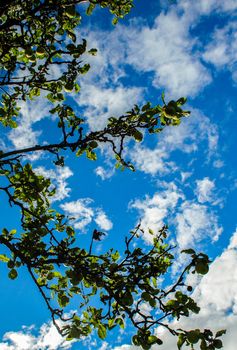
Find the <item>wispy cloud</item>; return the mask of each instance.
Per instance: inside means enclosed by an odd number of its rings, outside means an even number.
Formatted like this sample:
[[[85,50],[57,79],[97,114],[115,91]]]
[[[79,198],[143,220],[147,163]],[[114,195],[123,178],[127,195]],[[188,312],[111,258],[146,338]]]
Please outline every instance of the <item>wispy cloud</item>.
[[[69,167],[68,166],[62,167],[55,167],[55,169],[45,169],[47,168],[41,166],[36,168],[35,171],[40,174],[46,178],[48,178],[51,180],[52,186],[56,187],[56,194],[52,197],[51,201],[53,202],[56,201],[60,201],[68,197],[71,190],[69,186],[68,185],[67,179],[73,175],[73,173]]]
[[[166,128],[162,133],[157,135],[157,142],[154,148],[150,148],[142,144],[136,145],[127,152],[129,156],[137,169],[153,176],[157,174],[162,175],[169,173],[182,170],[180,164],[177,164],[173,152],[178,151],[189,156],[206,158],[206,162],[218,156],[218,141],[219,135],[217,126],[211,122],[209,118],[203,115],[198,110],[193,110],[191,117],[185,119],[179,127],[174,127]]]
[[[165,190],[155,193],[153,197],[146,196],[144,200],[137,199],[130,203],[130,208],[138,210],[139,216],[141,219],[141,223],[142,227],[146,230],[151,229],[155,232],[159,230],[165,223],[166,225],[168,219],[175,209],[178,203],[184,196],[183,194],[174,183],[164,184]],[[143,237],[146,242],[150,243],[153,241],[153,237],[145,231]]]
[[[142,89],[135,87],[131,87],[117,86],[113,88],[109,88],[88,84],[82,85],[82,90],[80,94],[76,97],[76,101],[82,106],[86,108],[84,113],[87,119],[89,125],[92,130],[102,129],[107,123],[108,118],[112,116],[117,117],[128,110],[132,108],[135,102],[141,100],[142,94]]]
[[[164,88],[168,94],[178,98],[182,95],[189,95],[193,96],[211,82],[211,77],[208,71],[199,59],[198,54],[193,52],[193,47],[195,44],[195,40],[189,33],[189,28],[190,24],[186,16],[179,17],[175,11],[170,11],[166,14],[161,14],[157,17],[153,27],[143,26],[134,33],[131,34],[131,28],[128,29],[128,36],[130,40],[128,47],[128,62],[138,70],[145,72],[153,72],[153,85],[157,88]]]
[[[174,227],[176,234],[176,240],[179,249],[191,247],[201,247],[208,239],[213,242],[217,241],[223,230],[218,221],[218,216],[214,207],[217,203],[212,196],[213,183],[205,178],[198,181],[198,187],[195,189],[188,199],[181,184],[161,182],[159,185],[159,191],[155,193],[152,197],[148,196],[142,199],[137,199],[130,203],[130,208],[135,209],[138,211],[142,227],[146,230],[150,228],[155,231],[159,230],[163,225],[168,223]],[[152,242],[152,237],[145,231],[143,238],[147,243]]]
[[[203,17],[201,16],[206,16],[212,13],[218,13],[224,14],[230,12],[234,13],[233,12],[237,9],[237,5],[235,0],[221,1],[223,0],[210,0],[206,1],[206,0],[195,1],[183,0],[184,1],[180,2],[179,7],[185,10],[186,14],[190,14],[191,16],[191,20],[196,17],[201,18]]]
[[[15,148],[19,149],[36,145],[38,141],[38,137],[39,137],[42,131],[34,130],[34,124],[38,122],[42,119],[48,116],[49,104],[45,98],[40,98],[34,101],[19,102],[19,106],[21,107],[20,114],[18,121],[19,124],[17,128],[11,130],[8,135],[9,140],[11,141]]]
[[[209,202],[213,202],[214,198],[214,193],[215,185],[214,181],[211,180],[207,177],[203,178],[205,179],[200,180],[196,180],[197,187],[196,188],[196,194],[199,202],[202,203]]]
[[[232,22],[221,28],[217,28],[214,32],[211,40],[207,45],[204,52],[203,56],[204,60],[208,62],[213,64],[217,69],[229,70],[231,72],[233,80],[237,83],[237,71],[236,67],[237,47],[237,22]]]
[[[101,208],[93,206],[93,200],[89,198],[80,199],[62,204],[60,206],[65,212],[69,216],[74,218],[73,225],[75,228],[85,232],[86,226],[93,222],[93,221],[97,224],[100,229],[107,231],[112,229],[113,225],[111,221],[107,216],[105,212]]]

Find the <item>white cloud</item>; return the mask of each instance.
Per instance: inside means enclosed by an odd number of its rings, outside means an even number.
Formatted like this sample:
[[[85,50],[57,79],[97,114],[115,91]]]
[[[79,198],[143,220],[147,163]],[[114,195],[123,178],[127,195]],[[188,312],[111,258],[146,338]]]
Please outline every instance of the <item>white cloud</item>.
[[[100,209],[99,209],[96,214],[95,221],[98,226],[103,230],[109,231],[108,230],[112,229],[113,225],[111,221],[108,218],[104,212]]]
[[[198,150],[201,143],[206,143],[207,147],[207,152],[210,156],[216,150],[218,142],[218,131],[217,127],[208,117],[204,115],[199,111],[195,109],[191,109],[191,116],[184,119],[179,127],[172,127],[166,128],[160,137],[163,147],[167,146],[166,147],[170,152],[176,150],[180,150],[185,153],[190,153],[194,152]]]
[[[133,350],[138,349],[136,350],[140,349],[140,347],[128,345],[129,344],[123,344],[125,345],[117,346],[114,348],[112,349],[115,350]]]
[[[99,48],[98,57],[92,60],[92,65],[95,64],[95,70],[102,79],[103,84],[108,82],[103,77],[105,72],[112,76],[114,81],[122,76],[127,75],[125,69],[128,64],[135,68],[139,72],[153,72],[153,83],[155,87],[164,87],[166,91],[175,96],[185,95],[189,94],[194,95],[206,85],[210,83],[211,79],[210,75],[207,70],[202,64],[198,54],[194,55],[192,51],[196,41],[191,38],[189,31],[191,24],[188,16],[178,16],[174,9],[165,14],[161,13],[156,19],[154,24],[151,28],[144,22],[136,20],[132,22],[129,27],[118,25],[113,32],[101,32],[91,34],[90,39],[95,47]],[[105,46],[104,39],[105,34],[110,44]]]
[[[212,182],[208,177],[203,178],[205,179],[195,181],[197,185],[196,192],[196,194],[199,202],[202,203],[208,202],[212,202],[214,197],[214,193],[213,192],[215,188],[215,184],[213,180]]]
[[[230,240],[230,242],[228,248],[228,249],[232,249],[237,248],[237,228],[236,230],[232,236]]]
[[[210,122],[209,118],[203,115],[198,110],[193,110],[191,117],[184,119],[179,127],[167,127],[162,133],[157,135],[157,143],[155,147],[149,148],[143,145],[136,144],[135,147],[128,152],[130,158],[134,164],[135,168],[149,174],[154,175],[158,174],[162,175],[173,172],[180,169],[179,164],[176,164],[172,157],[172,152],[179,151],[186,154],[197,154],[197,151],[200,151],[203,157],[205,155],[207,162],[211,157],[215,157],[217,154],[218,139],[219,137],[217,128],[215,124]],[[201,148],[203,145],[206,147]]]
[[[189,29],[190,23],[187,16],[179,16],[172,10],[166,14],[162,13],[157,17],[153,27],[144,26],[136,32],[130,28],[127,35],[130,40],[128,47],[128,62],[140,71],[149,72],[154,72],[153,85],[158,88],[164,87],[166,91],[174,97],[179,97],[183,95],[194,95],[206,85],[210,83],[211,78],[207,70],[200,61],[199,57],[192,52],[195,41],[189,34]]]
[[[113,226],[112,222],[109,219],[102,209],[97,207],[96,208],[92,207],[93,200],[89,198],[83,198],[76,201],[64,203],[59,206],[64,210],[66,214],[75,219],[73,222],[73,226],[77,229],[81,230],[84,233],[86,226],[90,224],[93,220],[98,225],[100,229],[107,231],[111,229]]]
[[[218,159],[213,162],[213,166],[218,169],[223,167],[224,165],[225,164],[223,160]]]
[[[103,342],[101,346],[98,350],[108,350],[108,348],[110,348],[109,344],[107,342]]]
[[[139,74],[145,72],[151,73],[153,85],[157,88],[164,88],[166,92],[174,98],[183,95],[194,96],[207,85],[211,82],[211,76],[201,59],[201,54],[196,49],[198,39],[191,36],[190,32],[193,22],[190,15],[180,15],[179,10],[171,6],[171,10],[166,13],[162,13],[157,17],[152,26],[138,19],[131,21],[129,26],[124,26],[120,23],[111,31],[95,30],[91,29],[82,35],[87,35],[89,46],[98,48],[97,56],[84,58],[91,63],[91,68],[88,74],[80,80],[82,88],[80,94],[73,97],[78,104],[86,108],[85,113],[92,129],[97,129],[104,126],[108,117],[112,115],[118,115],[142,100],[144,92],[148,87],[123,86],[121,78],[127,76],[127,70],[129,66],[135,69]],[[103,37],[107,38],[106,43]]]
[[[129,157],[131,157],[132,162],[135,166],[135,168],[139,170],[149,174],[154,175],[158,173],[163,174],[167,173],[172,169],[174,168],[174,163],[168,161],[169,153],[164,149],[158,147],[154,149],[151,149],[141,145],[135,145],[135,146],[129,153]]]
[[[224,28],[216,29],[212,37],[212,40],[207,45],[204,52],[203,57],[207,62],[211,63],[218,68],[227,69],[230,71],[234,80],[237,81],[236,59],[237,55],[237,22],[232,22],[227,24]]]
[[[107,168],[100,166],[98,166],[95,170],[95,174],[101,178],[103,180],[105,180],[111,177],[112,177],[115,172],[115,168],[113,164],[111,167],[107,167]]]
[[[59,206],[69,215],[74,217],[72,218],[76,218],[73,224],[76,229],[79,229],[84,230],[86,226],[90,223],[91,223],[94,213],[92,208],[88,206],[92,203],[92,200],[88,198],[83,198],[85,199],[80,199],[76,201],[66,203]]]
[[[49,102],[44,98],[39,98],[34,101],[27,100],[26,102],[19,102],[19,106],[21,107],[20,114],[18,120],[19,126],[16,128],[11,130],[8,135],[9,140],[13,143],[14,147],[18,149],[24,148],[36,145],[38,142],[38,138],[42,131],[33,130],[33,125],[37,122],[49,115]]]
[[[57,190],[55,195],[52,198],[52,202],[54,201],[58,201],[62,200],[67,197],[69,197],[69,194],[71,190],[68,186],[67,179],[73,175],[73,174],[69,167],[67,166],[63,166],[65,167],[56,167],[55,170],[51,169],[47,169],[44,167],[36,167],[35,171],[40,174],[47,178],[50,178],[52,182],[53,186],[55,186]]]
[[[177,231],[177,237],[176,237],[179,247],[182,249],[189,247],[196,247],[198,243],[202,242],[205,239],[209,238],[213,241],[217,240],[222,232],[223,228],[218,226],[218,218],[211,208],[209,208],[205,205],[199,204],[192,201],[184,201],[180,207],[180,212],[177,214],[175,219]]]
[[[187,179],[191,176],[192,176],[192,172],[181,172],[181,180],[182,182],[186,182]]]
[[[136,199],[136,200],[130,203],[130,208],[137,209],[141,218],[141,226],[146,230],[150,228],[156,232],[165,224],[167,224],[166,220],[176,207],[179,200],[183,198],[183,194],[177,187],[174,183],[170,183],[165,190],[155,193],[153,197],[145,196],[147,197],[143,200]],[[153,238],[150,234],[145,231],[143,239],[148,242],[152,242]]]
[[[186,13],[185,14],[191,16],[190,20],[192,20],[197,17],[202,18],[201,16],[206,16],[212,13],[216,13],[223,14],[227,12],[234,12],[237,8],[236,0],[225,0],[227,1],[219,0],[207,0],[209,1],[203,0],[197,1],[183,0],[179,5],[180,8],[184,9]]]
[[[72,345],[72,342],[66,341],[57,331],[54,325],[50,322],[44,324],[40,327],[38,335],[33,335],[34,326],[28,327],[22,327],[22,330],[18,332],[13,332],[13,331],[5,333],[3,337],[3,341],[0,344],[0,350],[51,350],[70,349]]]
[[[136,199],[129,204],[129,207],[138,211],[138,215],[141,220],[141,224],[145,231],[143,238],[147,243],[152,243],[153,237],[146,231],[150,228],[156,232],[166,223],[175,227],[176,239],[179,249],[183,249],[193,247],[197,248],[203,245],[208,239],[213,242],[217,241],[223,230],[218,221],[218,216],[213,206],[219,203],[211,192],[214,188],[214,182],[211,182],[207,177],[202,180],[197,181],[197,187],[193,193],[189,193],[188,198],[184,194],[182,187],[178,187],[175,182],[168,183],[159,181],[158,185],[159,191],[152,196],[147,196],[143,199]]]
[[[237,315],[237,271],[235,267],[237,262],[237,254],[236,245],[233,249],[230,245],[220,256],[216,258],[214,262],[211,266],[208,274],[202,278],[201,282],[194,292],[194,297],[198,302],[204,314],[213,310],[219,312],[227,312],[231,310],[233,313]]]
[[[133,107],[134,103],[137,103],[142,97],[142,88],[133,87],[129,88],[129,87],[118,86],[111,88],[107,88],[103,86],[87,83],[82,85],[82,89],[80,94],[75,98],[77,103],[81,106],[85,107],[85,115],[87,119],[89,125],[92,130],[98,130],[104,128],[107,123],[108,117],[119,117],[120,115]]]

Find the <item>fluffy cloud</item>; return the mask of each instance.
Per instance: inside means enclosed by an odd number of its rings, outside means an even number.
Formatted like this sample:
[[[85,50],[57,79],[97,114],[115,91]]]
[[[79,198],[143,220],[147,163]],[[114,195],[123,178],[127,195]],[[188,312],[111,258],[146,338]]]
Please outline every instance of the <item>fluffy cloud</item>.
[[[38,173],[51,180],[53,186],[55,186],[57,190],[55,195],[52,198],[52,202],[57,201],[63,200],[64,198],[68,197],[71,190],[68,186],[67,179],[73,175],[73,174],[69,167],[65,166],[66,167],[56,167],[55,170],[51,169],[47,169],[44,167],[38,167],[34,170]]]
[[[40,98],[34,101],[20,102],[19,105],[21,108],[19,121],[19,126],[16,128],[11,130],[8,136],[9,140],[13,143],[14,147],[18,149],[24,148],[36,145],[39,135],[40,137],[41,132],[33,129],[34,124],[47,116],[48,116],[49,107],[49,103],[44,99]]]
[[[205,49],[203,56],[204,60],[205,60],[220,69],[227,69],[231,72],[233,80],[237,81],[236,61],[237,51],[237,22],[233,22],[220,29],[216,29],[212,36],[212,40],[208,44]]]
[[[169,183],[163,182],[159,183],[159,191],[155,193],[152,197],[147,196],[143,199],[137,199],[130,203],[130,208],[137,210],[141,219],[141,225],[146,231],[149,227],[156,232],[159,229],[165,224],[174,225],[176,234],[176,241],[180,250],[191,246],[195,248],[209,239],[213,242],[217,241],[223,230],[218,223],[218,217],[213,207],[217,202],[212,201],[212,191],[215,183],[205,178],[197,181],[197,187],[188,199],[182,189],[181,185],[177,185],[175,182]],[[143,239],[147,242],[152,242],[152,237],[145,231]],[[208,205],[204,203],[208,201]]]
[[[210,82],[211,78],[207,70],[200,61],[197,55],[194,55],[192,51],[195,42],[189,34],[189,22],[187,16],[179,17],[175,11],[169,11],[167,14],[161,13],[157,18],[152,28],[145,26],[135,33],[129,28],[128,38],[130,39],[128,47],[127,59],[130,64],[140,71],[154,73],[153,83],[156,88],[164,87],[166,91],[174,97],[179,97],[182,95],[194,95]]]
[[[213,195],[214,197],[213,191],[215,187],[214,181],[212,181],[207,177],[205,177],[205,178],[201,180],[197,180],[196,183],[197,185],[196,192],[198,200],[201,203],[208,202],[212,202],[213,200]]]
[[[109,231],[108,230],[112,229],[113,224],[112,223],[108,218],[106,214],[100,209],[98,209],[96,213],[95,221],[98,226],[103,230]]]
[[[136,146],[127,153],[137,169],[149,174],[154,175],[158,174],[163,175],[175,171],[180,168],[172,157],[174,151],[178,151],[188,155],[191,154],[197,154],[197,151],[200,151],[201,157],[205,156],[207,161],[217,155],[218,137],[218,130],[215,124],[211,123],[209,119],[196,110],[193,110],[191,117],[183,120],[182,124],[178,127],[167,127],[157,138],[157,144],[153,149],[143,145],[134,145]]]
[[[201,242],[208,237],[213,241],[219,240],[218,239],[223,230],[218,224],[218,218],[215,213],[208,206],[199,204],[192,201],[184,201],[181,206],[179,212],[175,218],[177,231],[177,241],[180,248],[197,247],[197,244]]]
[[[69,216],[74,218],[73,224],[75,228],[81,230],[82,232],[85,231],[86,226],[90,224],[93,220],[97,224],[99,228],[106,231],[110,230],[113,226],[112,222],[111,222],[107,216],[101,208],[96,208],[92,207],[93,200],[89,198],[85,198],[75,201],[69,202],[59,205],[65,212]]]
[[[114,172],[115,172],[115,167],[113,165],[109,168],[107,168],[100,166],[98,166],[95,170],[95,174],[101,178],[103,180],[105,180],[113,176]]]
[[[166,148],[169,152],[179,150],[185,153],[191,153],[197,151],[200,147],[201,142],[206,144],[207,155],[209,155],[216,151],[218,143],[218,129],[216,125],[206,116],[196,109],[191,109],[191,116],[186,119],[184,119],[179,127],[170,127],[166,129],[161,137],[161,146]]]
[[[5,333],[3,337],[3,341],[0,344],[0,350],[51,350],[70,349],[73,342],[69,342],[60,336],[52,322],[50,322],[42,325],[39,330],[38,335],[34,335],[35,331],[34,330],[34,326],[28,327],[22,327],[22,330],[18,332],[13,332],[13,331]]]
[[[137,145],[128,153],[131,158],[136,168],[145,173],[152,175],[154,175],[158,173],[161,174],[165,174],[175,167],[174,163],[167,160],[169,156],[169,153],[163,148],[159,148],[151,149],[147,147],[139,145]]]
[[[123,26],[120,24],[111,32],[104,32],[90,33],[88,42],[99,49],[97,57],[91,60],[92,66],[92,72],[85,78],[87,83],[91,80],[96,83],[101,87],[107,85],[110,81],[117,82],[127,74],[126,69],[129,64],[134,69],[139,73],[148,72],[152,74],[153,85],[157,88],[163,88],[174,97],[179,97],[182,95],[195,95],[207,85],[211,82],[211,77],[208,71],[201,61],[198,52],[193,55],[193,50],[196,44],[196,39],[192,39],[189,30],[191,26],[191,22],[188,16],[179,16],[174,9],[165,14],[161,13],[150,28],[146,23],[138,20],[132,21],[128,27]],[[105,44],[104,39],[105,35],[108,39]]]
[[[155,193],[153,197],[146,196],[145,200],[140,200],[138,199],[130,203],[130,208],[137,209],[141,218],[141,223],[142,227],[146,230],[149,228],[155,232],[161,228],[165,224],[164,219],[167,220],[170,215],[176,207],[179,199],[184,198],[182,193],[177,187],[174,183],[170,183],[165,190]],[[153,238],[145,231],[143,239],[148,242],[152,242]]]
[[[195,1],[183,0],[184,1],[180,2],[179,7],[185,10],[185,14],[191,16],[191,20],[197,17],[202,18],[201,16],[206,16],[210,14],[211,13],[219,13],[224,14],[227,12],[232,12],[236,10],[237,9],[237,5],[235,0],[221,1],[223,0],[210,0],[206,1],[206,0]]]
[[[109,88],[103,87],[99,85],[94,85],[86,83],[88,84],[82,85],[82,89],[80,94],[76,100],[81,106],[85,107],[85,115],[87,119],[89,125],[92,130],[98,130],[104,128],[106,124],[109,117],[113,116],[117,117],[133,107],[134,103],[137,103],[142,97],[142,89],[134,87],[129,88],[129,87],[118,86],[113,88]]]
[[[233,249],[237,248],[237,228],[236,230],[232,236],[230,240],[230,242],[228,248],[229,249]]]

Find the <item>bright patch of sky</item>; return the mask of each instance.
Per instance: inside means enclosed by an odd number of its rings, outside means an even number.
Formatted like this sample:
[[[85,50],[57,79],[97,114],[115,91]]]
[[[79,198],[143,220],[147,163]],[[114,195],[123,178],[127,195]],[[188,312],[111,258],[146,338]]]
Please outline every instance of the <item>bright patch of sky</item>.
[[[83,158],[75,160],[71,155],[67,155],[65,168],[56,168],[42,153],[30,159],[37,171],[51,178],[58,191],[51,202],[67,215],[74,218],[73,224],[83,244],[88,247],[94,227],[107,233],[103,241],[97,244],[96,251],[123,247],[124,237],[140,220],[144,228],[158,229],[164,224],[169,224],[172,242],[177,243],[177,251],[189,247],[209,253],[213,261],[209,274],[195,282],[194,295],[202,309],[201,313],[190,320],[181,319],[180,323],[188,328],[204,327],[216,329],[227,328],[227,334],[224,338],[224,350],[234,350],[237,340],[236,330],[237,314],[237,283],[236,266],[237,262],[236,195],[237,187],[236,156],[237,142],[236,138],[237,116],[236,88],[237,76],[237,0],[179,0],[176,5],[166,1],[149,0],[149,7],[145,1],[135,1],[135,10],[115,27],[110,25],[110,17],[104,17],[103,24],[98,10],[83,26],[82,33],[88,40],[88,46],[98,48],[97,56],[84,58],[91,63],[91,71],[81,79],[81,93],[69,97],[78,114],[86,117],[91,130],[97,130],[105,126],[108,117],[122,114],[137,104],[150,100],[153,104],[161,102],[160,95],[165,90],[166,100],[187,96],[191,116],[183,121],[180,126],[167,128],[163,133],[145,139],[141,144],[131,142],[127,144],[126,157],[132,161],[136,169],[135,173],[114,171],[114,162],[111,150],[102,147],[98,162],[92,163]],[[49,316],[36,292],[32,292],[32,301],[29,291],[35,288],[22,270],[21,283],[8,281],[6,270],[1,267],[2,285],[12,285],[1,290],[2,316],[4,323],[1,332],[0,350],[56,349],[68,349],[128,350],[137,349],[130,344],[131,328],[122,333],[115,332],[103,343],[94,336],[78,344],[66,343],[56,333],[49,321]],[[22,120],[19,127],[3,137],[0,144],[9,149],[26,147],[57,139],[59,135],[54,126],[55,120],[48,112],[51,107],[42,99],[33,103],[22,103]],[[165,345],[157,348],[164,350],[175,348],[175,340],[164,332]],[[8,223],[13,213],[1,202],[4,226]],[[144,233],[144,244],[150,244],[150,236]],[[183,262],[178,258],[176,273]]]

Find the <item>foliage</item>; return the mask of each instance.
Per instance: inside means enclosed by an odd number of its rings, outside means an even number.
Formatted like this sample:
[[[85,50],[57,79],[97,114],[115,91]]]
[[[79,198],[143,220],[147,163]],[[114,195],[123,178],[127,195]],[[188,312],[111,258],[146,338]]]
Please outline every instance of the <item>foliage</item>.
[[[89,251],[79,247],[75,231],[66,217],[52,208],[50,200],[55,193],[50,180],[36,173],[25,157],[28,153],[43,151],[52,156],[56,166],[64,166],[64,153],[71,150],[78,157],[85,153],[89,160],[96,160],[100,144],[107,144],[111,147],[116,159],[116,168],[135,170],[130,161],[124,158],[123,149],[127,140],[142,141],[145,133],[158,133],[168,126],[177,126],[189,112],[182,109],[187,99],[183,98],[166,103],[162,95],[163,105],[152,106],[149,102],[142,107],[136,106],[122,116],[109,118],[107,125],[103,130],[93,132],[88,130],[85,120],[77,115],[66,99],[67,93],[80,93],[79,78],[89,70],[90,66],[84,62],[85,53],[96,55],[96,49],[87,50],[87,43],[85,39],[78,43],[77,30],[81,20],[82,3],[86,3],[88,16],[96,7],[107,8],[114,16],[113,23],[128,13],[133,5],[131,0],[89,0],[8,0],[0,3],[0,80],[1,96],[0,121],[3,127],[17,128],[20,115],[19,101],[36,100],[41,94],[52,103],[53,108],[49,111],[57,117],[57,127],[61,132],[61,139],[58,143],[37,145],[23,149],[5,150],[0,151],[0,173],[3,179],[0,190],[7,195],[9,204],[20,208],[22,232],[4,228],[0,237],[0,243],[10,251],[8,255],[0,255],[0,260],[9,267],[9,279],[16,280],[21,266],[26,268],[50,311],[52,319],[59,332],[66,336],[68,340],[88,335],[95,329],[101,339],[105,338],[108,331],[117,326],[124,327],[126,319],[130,320],[137,332],[132,339],[134,345],[141,345],[143,349],[148,349],[154,344],[162,344],[162,340],[154,334],[154,327],[161,326],[167,328],[173,335],[178,336],[178,349],[184,344],[191,345],[200,342],[200,349],[219,349],[223,345],[219,338],[225,331],[220,331],[215,335],[210,331],[172,329],[167,321],[199,312],[199,308],[190,296],[192,288],[184,285],[185,277],[189,272],[203,274],[207,274],[210,261],[206,255],[190,250],[183,252],[190,256],[190,261],[172,286],[164,287],[159,282],[160,278],[167,275],[174,258],[171,252],[172,247],[167,242],[167,227],[163,227],[156,235],[150,229],[150,234],[154,236],[153,245],[150,249],[132,248],[130,244],[144,232],[139,224],[130,234],[125,243],[125,250],[123,254],[111,249],[105,254],[98,255],[92,254],[93,242],[101,239],[104,233],[94,230]],[[76,294],[80,299],[80,312],[64,319],[64,309]],[[142,303],[148,303],[154,310],[150,316],[145,315],[141,309]],[[57,76],[52,72],[55,66],[60,68]],[[65,322],[61,328],[57,322],[58,318]],[[92,303],[93,298],[98,302]]]

